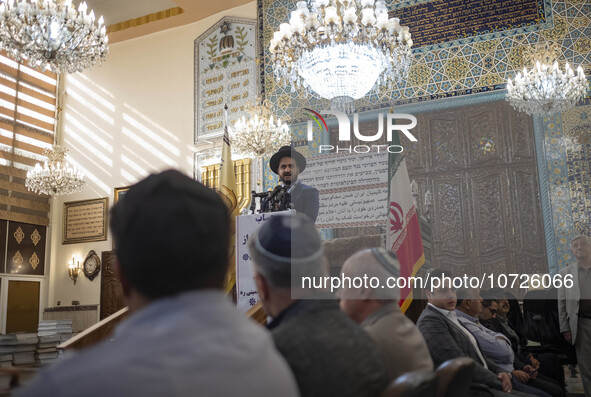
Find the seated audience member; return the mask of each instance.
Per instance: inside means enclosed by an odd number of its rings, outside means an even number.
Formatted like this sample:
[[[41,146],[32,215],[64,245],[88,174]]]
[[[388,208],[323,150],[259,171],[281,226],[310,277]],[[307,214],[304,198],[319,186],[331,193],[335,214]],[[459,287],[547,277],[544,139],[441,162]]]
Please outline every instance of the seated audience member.
[[[504,291],[495,289],[481,292],[481,296],[483,296],[483,304],[486,308],[488,305],[497,307],[496,314],[492,314],[490,319],[483,321],[481,316],[481,323],[491,330],[501,333],[508,338],[510,342],[515,355],[514,365],[516,369],[521,370],[530,366],[538,371],[536,377],[541,380],[554,382],[564,391],[565,380],[564,375],[564,370],[558,356],[553,353],[543,353],[536,356],[529,352],[526,345],[522,345],[522,339],[509,323],[507,316],[510,309],[510,305]],[[500,298],[496,299],[491,299],[496,296]]]
[[[298,290],[298,284],[292,284],[292,276],[304,274],[315,276],[326,275],[322,243],[312,221],[303,214],[290,215],[276,215],[263,224],[257,232],[249,238],[248,245],[254,265],[255,281],[260,299],[267,312],[273,319],[268,325],[279,351],[285,358],[293,371],[302,396],[378,396],[388,385],[388,377],[383,363],[370,336],[339,310],[335,296],[323,295],[331,299],[306,299],[306,294],[315,298],[320,297],[312,291]]]
[[[340,307],[348,316],[363,327],[375,341],[386,366],[390,381],[407,372],[418,370],[433,370],[433,363],[425,342],[419,330],[401,311],[398,305],[400,298],[400,290],[396,288],[372,288],[368,285],[357,289],[352,285],[344,285],[337,295],[340,299]],[[375,278],[380,280],[380,285],[386,285],[388,277],[400,277],[400,265],[394,253],[389,252],[382,248],[373,248],[359,251],[344,262],[342,269],[343,277],[351,279]]]
[[[130,314],[116,329],[111,340],[57,361],[17,394],[21,396],[221,396],[244,395],[255,396],[280,395],[297,396],[297,386],[287,364],[274,347],[270,334],[238,312],[224,292],[223,285],[228,265],[229,217],[225,205],[216,193],[177,171],[170,170],[149,176],[133,186],[111,211],[110,224],[117,249],[116,266]]]
[[[458,320],[455,310],[457,299],[455,292],[451,285],[451,279],[443,280],[443,276],[451,277],[450,274],[438,269],[429,273],[430,282],[425,291],[428,302],[427,306],[418,320],[417,325],[426,342],[435,366],[439,366],[447,360],[459,357],[468,357],[473,359],[476,364],[470,390],[471,396],[505,396],[507,392],[520,396],[529,394],[513,390],[511,379],[512,375],[484,357],[475,338]],[[439,284],[435,284],[435,280],[440,280]]]
[[[505,294],[506,294],[509,306],[509,310],[507,313],[507,320],[512,329],[514,330],[517,335],[522,346],[526,346],[528,342],[527,338],[525,335],[525,321],[524,321],[522,309],[516,297],[510,292],[506,291]]]
[[[477,288],[458,289],[456,312],[458,319],[472,334],[476,339],[483,355],[504,370],[512,374],[512,384],[514,389],[526,392],[534,395],[546,397],[550,395],[554,397],[563,397],[562,391],[558,385],[535,379],[536,372],[532,366],[525,367],[521,370],[516,370],[514,366],[515,356],[510,342],[503,334],[489,330],[480,322],[489,320],[496,312],[496,302],[487,300],[487,306],[483,308],[483,301]],[[492,306],[488,303],[493,302]]]

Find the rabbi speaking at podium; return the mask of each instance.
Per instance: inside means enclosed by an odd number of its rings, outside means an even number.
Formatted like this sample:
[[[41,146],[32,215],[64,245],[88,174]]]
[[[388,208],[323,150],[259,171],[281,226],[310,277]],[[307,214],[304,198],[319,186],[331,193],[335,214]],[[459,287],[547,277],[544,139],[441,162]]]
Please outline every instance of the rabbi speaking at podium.
[[[279,186],[273,190],[284,189],[290,195],[292,207],[298,212],[304,213],[315,222],[317,218],[319,209],[319,195],[318,190],[311,186],[301,183],[298,179],[299,173],[304,171],[306,167],[306,161],[305,157],[290,146],[283,146],[271,158],[269,162],[270,169],[278,175],[284,187]]]

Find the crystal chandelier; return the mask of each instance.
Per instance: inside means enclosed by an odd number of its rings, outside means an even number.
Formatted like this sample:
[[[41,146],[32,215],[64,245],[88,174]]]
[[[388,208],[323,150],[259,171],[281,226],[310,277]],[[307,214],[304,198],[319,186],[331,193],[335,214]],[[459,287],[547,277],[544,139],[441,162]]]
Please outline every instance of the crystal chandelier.
[[[529,51],[530,58],[535,61],[535,67],[528,71],[524,66],[523,73],[518,73],[513,83],[510,78],[507,83],[507,94],[506,98],[515,109],[531,115],[545,116],[557,113],[574,107],[576,103],[584,97],[588,87],[588,83],[582,68],[578,66],[576,76],[567,62],[563,73],[557,61],[558,48],[557,44],[539,43]]]
[[[269,48],[275,76],[291,86],[293,91],[302,88],[307,96],[310,89],[321,97],[331,100],[332,109],[353,112],[355,100],[363,97],[374,87],[384,86],[390,88],[400,79],[405,77],[409,68],[412,42],[409,28],[399,25],[399,18],[389,18],[384,0],[311,0],[312,5],[309,9],[306,1],[298,1],[296,10],[292,12],[289,23],[282,23],[274,35]]]
[[[43,166],[37,163],[34,168],[28,171],[25,185],[30,190],[38,194],[55,195],[65,195],[74,193],[80,191],[84,186],[83,174],[74,167],[70,166],[65,160],[65,155],[68,149],[58,145],[54,145],[51,149],[44,149],[44,155],[48,157]]]
[[[43,69],[48,67],[54,72],[65,70],[71,73],[80,71],[103,61],[108,53],[108,39],[102,15],[96,24],[93,10],[87,14],[87,6],[85,2],[81,3],[77,12],[70,0],[5,0],[0,5],[0,49],[6,50],[12,58],[18,61],[27,60],[32,67]]]
[[[249,103],[245,106],[245,110],[249,115],[248,119],[243,117],[237,121],[234,127],[232,137],[232,147],[245,154],[257,158],[267,156],[277,151],[280,147],[290,145],[291,137],[288,126],[279,119],[274,118],[267,100],[261,102],[259,98],[256,104]]]

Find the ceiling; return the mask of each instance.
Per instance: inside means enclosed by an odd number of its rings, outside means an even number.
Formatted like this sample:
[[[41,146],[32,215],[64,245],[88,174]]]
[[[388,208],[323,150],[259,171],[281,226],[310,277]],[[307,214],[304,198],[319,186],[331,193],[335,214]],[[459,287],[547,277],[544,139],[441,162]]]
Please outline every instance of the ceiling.
[[[108,29],[110,44],[123,41],[194,22],[228,9],[248,3],[252,0],[158,0],[86,0],[89,10],[93,9],[97,18],[102,14]]]

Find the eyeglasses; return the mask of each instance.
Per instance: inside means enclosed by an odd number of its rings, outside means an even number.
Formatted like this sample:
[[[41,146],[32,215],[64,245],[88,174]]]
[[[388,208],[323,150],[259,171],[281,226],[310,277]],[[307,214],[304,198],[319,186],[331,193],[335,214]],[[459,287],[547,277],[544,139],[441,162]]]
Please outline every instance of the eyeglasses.
[[[485,307],[492,313],[490,314],[495,315],[497,313],[497,309],[494,309],[490,307]]]

